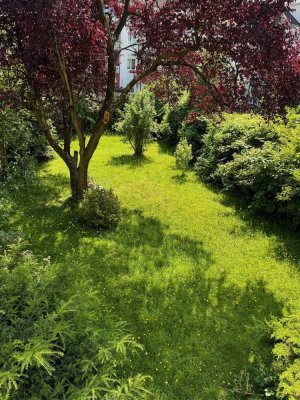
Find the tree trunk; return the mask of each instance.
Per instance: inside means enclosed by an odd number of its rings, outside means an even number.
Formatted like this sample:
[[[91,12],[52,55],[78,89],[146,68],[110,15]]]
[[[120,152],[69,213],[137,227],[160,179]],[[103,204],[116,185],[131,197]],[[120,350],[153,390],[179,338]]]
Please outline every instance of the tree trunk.
[[[1,139],[0,137],[0,176],[3,173],[7,165],[7,156],[6,147],[4,139]]]
[[[136,132],[134,140],[134,151],[135,157],[140,158],[144,157],[143,156],[144,146],[144,133],[139,131],[137,132]]]
[[[78,201],[83,198],[84,192],[87,190],[88,186],[88,165],[84,164],[81,164],[77,167],[74,165],[69,166],[70,177],[70,181],[72,194],[72,198],[76,201]]]

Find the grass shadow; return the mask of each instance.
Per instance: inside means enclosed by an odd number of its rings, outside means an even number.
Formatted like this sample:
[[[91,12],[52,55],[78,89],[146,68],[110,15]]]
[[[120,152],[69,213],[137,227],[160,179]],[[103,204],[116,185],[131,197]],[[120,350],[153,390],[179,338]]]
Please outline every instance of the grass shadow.
[[[108,163],[108,165],[117,166],[122,166],[126,165],[132,168],[136,168],[144,166],[145,164],[149,164],[153,162],[150,158],[144,156],[142,157],[137,157],[133,155],[123,155],[119,156],[114,156]]]
[[[168,144],[163,140],[158,140],[157,142],[159,146],[159,152],[163,154],[174,155],[175,149],[176,151],[176,146],[172,146]]]
[[[179,184],[183,184],[187,182],[187,175],[182,173],[181,174],[173,175],[171,179],[175,182]]]
[[[225,206],[233,208],[239,219],[244,222],[244,226],[240,228],[236,234],[245,236],[254,232],[261,232],[270,238],[271,247],[270,249],[275,255],[278,260],[290,260],[298,269],[300,265],[300,228],[295,228],[290,220],[284,216],[276,214],[274,215],[256,211],[252,209],[246,201],[237,193],[231,193],[225,192],[215,186],[207,185],[207,187],[215,193],[221,196],[218,201]]]

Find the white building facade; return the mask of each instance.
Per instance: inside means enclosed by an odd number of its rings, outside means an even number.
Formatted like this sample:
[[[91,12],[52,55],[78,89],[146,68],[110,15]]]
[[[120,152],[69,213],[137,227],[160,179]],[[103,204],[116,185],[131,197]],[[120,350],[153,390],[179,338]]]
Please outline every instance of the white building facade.
[[[138,45],[136,44],[135,39],[130,33],[126,26],[122,31],[120,37],[119,43],[120,49],[124,49],[120,53],[119,64],[117,72],[117,76],[116,81],[117,90],[122,90],[131,82],[134,77],[135,71],[137,67],[137,59],[135,53]],[[137,92],[141,88],[141,83],[137,83],[131,91],[133,93]]]
[[[122,31],[119,40],[119,48],[123,49],[120,53],[119,65],[118,67],[116,79],[116,86],[117,90],[121,91],[131,82],[134,77],[135,71],[137,67],[137,59],[135,53],[137,49],[137,45],[134,37],[130,34],[129,29],[125,27]],[[297,30],[298,28],[300,36],[300,1],[295,1],[292,6],[292,11],[286,13],[286,16]],[[142,84],[138,83],[130,92],[135,93],[140,90]]]
[[[292,10],[291,14],[300,25],[300,1],[295,1],[293,5],[292,6]]]

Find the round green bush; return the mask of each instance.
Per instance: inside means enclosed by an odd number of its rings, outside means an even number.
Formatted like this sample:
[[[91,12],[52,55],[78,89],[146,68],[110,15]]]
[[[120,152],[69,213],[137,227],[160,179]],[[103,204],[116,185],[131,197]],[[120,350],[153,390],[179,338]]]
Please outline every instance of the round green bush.
[[[115,228],[118,224],[120,220],[121,209],[119,200],[112,190],[107,190],[100,186],[91,186],[86,192],[82,201],[79,206],[79,216],[81,221],[87,225],[98,228],[105,229],[110,229]]]

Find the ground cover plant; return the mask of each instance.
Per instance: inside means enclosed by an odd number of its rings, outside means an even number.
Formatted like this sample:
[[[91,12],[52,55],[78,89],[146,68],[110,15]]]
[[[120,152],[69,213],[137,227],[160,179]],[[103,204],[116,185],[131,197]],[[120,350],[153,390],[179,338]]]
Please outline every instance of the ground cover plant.
[[[258,359],[272,359],[273,342],[262,340],[261,332],[266,320],[295,313],[300,310],[299,233],[290,234],[288,227],[280,227],[279,221],[274,222],[256,217],[246,210],[234,206],[230,197],[200,183],[192,171],[188,172],[185,181],[179,180],[174,157],[156,143],[150,145],[142,162],[136,162],[129,145],[125,145],[119,136],[106,136],[91,165],[90,174],[95,182],[108,189],[113,188],[122,205],[122,220],[115,231],[102,231],[82,226],[73,218],[68,199],[70,195],[67,169],[58,157],[42,168],[35,181],[10,193],[1,192],[1,204],[12,210],[3,220],[3,228],[6,224],[14,232],[22,232],[31,244],[31,250],[41,258],[51,256],[51,262],[57,265],[60,285],[66,290],[74,284],[82,293],[88,290],[80,282],[89,281],[89,290],[96,291],[100,309],[110,311],[128,322],[130,331],[146,350],[128,368],[132,375],[139,373],[152,376],[151,391],[155,400],[200,400],[241,399],[236,380],[243,369],[250,373],[250,383],[256,387],[251,370]]]

